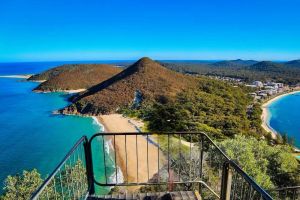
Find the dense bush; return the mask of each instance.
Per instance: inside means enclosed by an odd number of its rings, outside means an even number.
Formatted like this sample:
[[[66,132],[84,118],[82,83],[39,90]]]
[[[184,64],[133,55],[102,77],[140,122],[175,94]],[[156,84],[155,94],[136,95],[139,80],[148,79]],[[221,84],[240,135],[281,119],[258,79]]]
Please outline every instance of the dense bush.
[[[30,199],[32,193],[41,185],[43,181],[40,175],[37,171],[37,170],[28,171],[24,170],[22,175],[10,176],[7,177],[5,181],[4,193],[0,198],[2,200],[10,200],[15,199],[22,200],[26,200]]]
[[[185,73],[198,74],[205,75],[224,76],[237,78],[241,78],[248,82],[251,82],[255,80],[267,81],[271,80],[281,82],[288,84],[296,84],[300,82],[300,63],[298,59],[298,61],[282,63],[270,62],[263,61],[263,62],[239,60],[234,60],[230,61],[224,61],[213,63],[196,63],[186,62],[166,63],[162,63],[164,66],[177,71]]]
[[[254,105],[252,112],[249,113],[247,107],[251,102],[246,93],[242,88],[234,87],[227,83],[204,78],[202,78],[196,89],[184,91],[178,94],[175,99],[168,100],[163,102],[156,102],[143,108],[139,115],[142,118],[148,122],[148,129],[152,131],[205,131],[217,137],[232,136],[237,134],[252,135],[259,137],[263,132],[261,125],[260,113],[261,111],[259,105]]]
[[[282,146],[272,146],[268,145],[266,141],[262,140],[258,140],[254,138],[250,137],[241,136],[237,136],[232,139],[227,139],[223,141],[218,143],[218,144],[226,153],[230,158],[236,160],[239,165],[262,186],[267,189],[270,189],[275,187],[292,186],[300,184],[300,175],[299,164],[295,157],[292,154],[292,148],[289,146],[280,145]]]

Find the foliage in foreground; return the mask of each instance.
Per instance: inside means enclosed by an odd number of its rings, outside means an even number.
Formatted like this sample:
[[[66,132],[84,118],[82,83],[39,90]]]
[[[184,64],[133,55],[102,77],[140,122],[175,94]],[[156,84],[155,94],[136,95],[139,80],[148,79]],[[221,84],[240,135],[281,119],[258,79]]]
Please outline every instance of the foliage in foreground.
[[[73,166],[65,165],[65,168],[51,180],[47,186],[40,195],[40,199],[62,199],[62,197],[68,197],[74,199],[79,199],[85,195],[87,186],[85,174],[85,169],[80,159]],[[14,176],[8,176],[5,181],[4,194],[0,196],[0,200],[10,200],[14,199],[21,200],[28,200],[31,196],[36,190],[44,181],[41,176],[36,169],[32,169],[34,170],[28,171],[24,170],[21,175],[18,174]],[[72,177],[72,181],[68,180]],[[73,191],[68,191],[69,188]]]
[[[240,166],[251,176],[262,186],[267,189],[278,187],[298,185],[300,184],[300,175],[299,164],[295,157],[291,153],[291,146],[270,146],[265,142],[267,141],[259,140],[251,137],[237,136],[233,139],[228,139],[223,141],[218,144],[226,153],[229,157],[237,161]]]
[[[36,188],[42,184],[43,180],[37,170],[35,169],[31,171],[26,171],[25,169],[21,175],[12,176],[8,176],[5,181],[4,193],[0,198],[2,200],[10,200],[15,199],[22,200],[26,200],[30,199],[31,195],[36,189]]]

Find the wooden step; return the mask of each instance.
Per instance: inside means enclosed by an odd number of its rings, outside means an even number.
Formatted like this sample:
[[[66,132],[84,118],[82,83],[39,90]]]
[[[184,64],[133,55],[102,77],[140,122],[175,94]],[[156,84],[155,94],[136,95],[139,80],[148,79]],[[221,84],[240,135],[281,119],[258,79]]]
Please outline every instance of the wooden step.
[[[89,195],[88,200],[200,200],[198,196],[198,199],[197,197],[193,191],[180,191],[176,192],[166,192],[146,193],[134,193],[118,194],[106,195],[90,196]]]

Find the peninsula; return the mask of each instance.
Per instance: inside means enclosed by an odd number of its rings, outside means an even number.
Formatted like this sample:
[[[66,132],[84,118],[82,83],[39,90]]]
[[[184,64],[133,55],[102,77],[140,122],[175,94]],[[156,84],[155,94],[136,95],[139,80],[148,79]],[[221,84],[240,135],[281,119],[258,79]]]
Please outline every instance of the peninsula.
[[[122,68],[111,65],[103,64],[68,64],[50,69],[42,73],[31,76],[28,80],[31,81],[35,81],[42,82],[38,87],[33,90],[37,92],[69,91],[73,91],[80,92],[85,90],[100,82],[101,82],[122,71]]]

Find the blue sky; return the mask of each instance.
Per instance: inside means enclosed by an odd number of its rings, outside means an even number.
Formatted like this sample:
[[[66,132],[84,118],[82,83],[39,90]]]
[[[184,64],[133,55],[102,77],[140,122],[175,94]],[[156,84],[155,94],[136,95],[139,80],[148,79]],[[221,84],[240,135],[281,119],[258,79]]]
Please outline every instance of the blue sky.
[[[13,61],[80,60],[123,59],[136,59],[143,56],[149,56],[155,59],[237,59],[235,58],[266,60],[287,60],[300,58],[300,0],[208,0],[204,1],[200,0],[0,0],[0,62]]]

